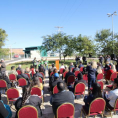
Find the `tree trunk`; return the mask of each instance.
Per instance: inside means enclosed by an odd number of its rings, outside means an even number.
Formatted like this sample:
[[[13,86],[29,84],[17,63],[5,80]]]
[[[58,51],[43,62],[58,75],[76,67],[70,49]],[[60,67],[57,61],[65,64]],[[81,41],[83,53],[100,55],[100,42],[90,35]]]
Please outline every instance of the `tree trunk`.
[[[65,55],[64,57],[64,64],[65,62]]]
[[[61,48],[59,51],[60,60],[61,62]]]

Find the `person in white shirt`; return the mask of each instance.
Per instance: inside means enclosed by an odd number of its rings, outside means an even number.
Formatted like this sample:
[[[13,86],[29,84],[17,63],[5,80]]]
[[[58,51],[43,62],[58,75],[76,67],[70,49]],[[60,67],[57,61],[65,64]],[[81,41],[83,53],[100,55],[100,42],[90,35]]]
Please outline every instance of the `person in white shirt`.
[[[105,96],[106,106],[111,107],[109,108],[114,108],[115,102],[118,97],[118,78],[116,78],[115,80],[114,78],[113,89],[111,90],[112,91],[106,92]]]
[[[64,63],[63,62],[60,68],[61,70],[61,68],[65,69]]]

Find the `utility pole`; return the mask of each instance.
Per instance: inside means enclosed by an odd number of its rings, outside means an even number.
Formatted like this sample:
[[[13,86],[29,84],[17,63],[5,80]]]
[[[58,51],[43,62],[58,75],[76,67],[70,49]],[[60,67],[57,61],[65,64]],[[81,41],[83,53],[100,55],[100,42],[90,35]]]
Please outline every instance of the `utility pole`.
[[[57,26],[54,28],[58,28],[57,33],[58,31],[58,33],[62,31],[60,29],[64,27]]]

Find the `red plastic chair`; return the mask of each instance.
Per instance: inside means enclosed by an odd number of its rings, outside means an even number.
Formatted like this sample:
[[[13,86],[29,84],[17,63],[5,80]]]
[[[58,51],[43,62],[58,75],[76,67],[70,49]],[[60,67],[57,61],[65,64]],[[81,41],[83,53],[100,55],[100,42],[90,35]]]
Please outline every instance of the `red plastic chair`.
[[[83,81],[84,79],[87,83],[88,81],[88,75],[86,74],[83,75]]]
[[[16,81],[16,75],[14,74],[9,74],[9,77],[10,81],[13,81],[11,82]]]
[[[103,78],[103,73],[101,73],[97,75],[97,80],[102,80]]]
[[[81,82],[77,84],[76,85],[74,91],[74,95],[85,95],[85,84]]]
[[[18,111],[18,118],[38,118],[38,111],[37,110],[34,106],[28,105],[23,107]]]
[[[57,88],[57,84],[53,89],[53,94],[57,94],[59,92]]]
[[[112,108],[107,106],[110,110],[111,116],[112,118],[112,113],[111,112],[113,111],[115,115],[117,110],[118,112],[118,99],[116,99],[115,104],[113,110]]]
[[[42,72],[39,73],[42,74],[43,77],[45,77],[44,73]]]
[[[64,68],[60,68],[60,74],[63,74],[64,72]]]
[[[110,80],[113,81],[114,81],[115,78],[117,78],[117,72],[115,72],[111,74]]]
[[[74,114],[75,110],[74,105],[70,103],[64,103],[58,107],[56,112],[57,112],[56,116],[57,114],[56,118],[74,118]]]
[[[81,72],[79,71],[75,71],[74,75],[75,73],[75,77],[78,77],[78,74]]]
[[[66,74],[69,72],[67,71],[66,70],[63,74],[63,78],[65,78]]]
[[[104,85],[103,81],[99,81],[96,83],[100,84],[101,88],[102,91],[104,89]]]
[[[41,99],[42,97],[42,101],[43,99],[42,90],[38,87],[32,87],[31,91],[31,95],[38,95]]]
[[[21,78],[19,79],[18,80],[18,84],[21,88],[22,87],[27,85],[27,83],[26,79],[22,78]]]
[[[50,75],[51,76],[55,73],[51,72]]]
[[[80,70],[80,72],[83,72],[83,68],[85,67],[81,67]]]
[[[21,73],[21,71],[19,70],[17,70],[18,75],[22,74]]]
[[[7,90],[6,95],[7,93],[7,97],[8,105],[11,100],[11,102],[16,101],[19,96],[19,91],[15,88],[11,88]]]
[[[91,102],[89,108],[89,110],[87,111],[85,106],[82,107],[81,112],[81,118],[82,116],[82,111],[86,117],[89,116],[94,116],[100,114],[102,115],[103,118],[103,116],[106,104],[105,100],[102,98],[97,98]]]
[[[24,73],[28,75],[28,76],[30,80],[30,74],[28,73]]]
[[[43,83],[42,78],[40,76],[39,79],[40,83]]]
[[[74,66],[72,69],[72,73],[74,68]]]
[[[0,88],[7,88],[7,84],[5,80],[0,79]]]
[[[75,82],[75,76],[71,75],[67,78],[67,85],[69,85],[71,83]]]

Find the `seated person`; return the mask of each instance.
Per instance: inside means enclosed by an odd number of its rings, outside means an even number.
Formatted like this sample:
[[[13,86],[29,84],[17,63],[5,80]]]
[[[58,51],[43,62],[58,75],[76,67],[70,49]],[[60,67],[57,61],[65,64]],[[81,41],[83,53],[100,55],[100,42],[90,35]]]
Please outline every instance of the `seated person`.
[[[0,118],[11,118],[12,115],[13,114],[9,112],[5,107],[5,105],[1,99],[1,94],[0,96]],[[9,108],[10,108],[10,107],[9,106]]]
[[[71,75],[75,76],[73,72],[72,74],[72,68],[69,67],[69,72],[66,74],[65,79],[66,84],[67,82],[67,78]]]
[[[79,68],[84,67],[84,66],[80,60],[80,63],[78,67]]]
[[[79,67],[78,69],[77,64],[75,64],[75,68],[73,70],[73,74],[75,71],[79,71]]]
[[[15,66],[13,66],[12,65],[11,70],[8,74],[12,74],[16,75],[16,78],[18,74],[16,70],[15,71]]]
[[[74,96],[72,92],[68,91],[65,90],[65,84],[62,82],[58,82],[57,85],[57,87],[59,91],[59,93],[55,94],[52,95],[50,100],[50,104],[52,105],[54,115],[56,115],[56,111],[59,106],[64,103],[69,102],[67,103],[72,103],[74,106]]]
[[[116,78],[115,80],[114,78],[113,89],[111,91],[107,92],[105,92],[105,96],[103,97],[105,97],[106,105],[107,106],[111,108],[114,108],[115,102],[118,97],[118,78]]]
[[[54,74],[59,72],[57,71],[56,67],[53,71],[53,73],[49,78],[49,86],[51,86],[51,85],[54,81]]]
[[[28,75],[24,73],[26,72],[22,69],[21,72],[21,74],[17,76],[17,80],[21,78],[27,79],[26,80],[28,85],[29,84],[30,84]]]
[[[25,69],[25,73],[31,74],[31,72],[29,68],[30,67],[26,67]]]
[[[69,91],[72,91],[74,94],[74,90],[76,85],[81,82],[85,84],[86,83],[84,79],[83,81],[83,77],[82,73],[79,73],[77,79],[75,81],[74,85],[72,85],[68,86]]]
[[[74,66],[72,62],[71,62],[69,67],[70,69],[74,68]]]
[[[9,79],[6,75],[5,73],[0,73],[0,79],[2,79],[6,81],[8,89],[9,88],[11,88],[11,83]]]
[[[35,72],[34,77],[37,76],[37,77],[41,77],[43,81],[43,79],[44,79],[42,74],[37,70],[39,69],[36,69],[36,74]]]
[[[16,67],[16,71],[19,70],[21,71],[22,69],[20,64],[17,69]]]
[[[59,75],[60,74],[56,73],[54,75],[54,81],[51,83],[50,90],[53,91],[53,89],[57,84],[57,83],[62,81],[63,83],[63,81],[59,79]]]
[[[106,84],[108,84],[108,80],[110,80],[111,74],[115,72],[116,72],[115,66],[113,65],[112,64],[110,69],[106,71],[105,80],[106,78]]]
[[[43,65],[41,64],[39,67],[39,72],[43,72],[45,76],[45,69]]]
[[[35,73],[35,69],[33,65],[32,66],[31,64],[30,69],[31,72],[32,78]]]
[[[101,66],[98,66],[96,70],[96,78],[97,76],[97,75],[102,73],[102,69]]]
[[[37,109],[38,113],[38,118],[42,117],[41,116],[41,109],[40,108],[42,100],[41,99],[38,95],[30,95],[31,90],[31,86],[30,85],[26,85],[28,86],[23,87],[23,95],[20,99],[19,97],[15,103],[15,107],[17,111],[16,114],[15,118],[18,118],[17,115],[18,112],[20,108],[21,108],[26,105],[32,105],[33,106]]]
[[[88,95],[90,96],[86,96],[84,97],[85,107],[88,112],[89,108],[89,107],[92,101],[97,98],[102,97],[101,91],[101,87],[98,83],[94,83],[93,85],[93,89],[91,94]]]
[[[54,64],[53,62],[51,69],[50,67],[48,73],[50,77],[51,71],[52,73],[55,68],[56,68]]]
[[[63,62],[60,68],[61,70],[62,68],[65,69],[65,68],[64,64]]]
[[[43,86],[41,82],[40,84],[39,78],[40,77],[37,76],[33,77],[32,86],[33,87],[38,87],[42,90],[43,90]]]

